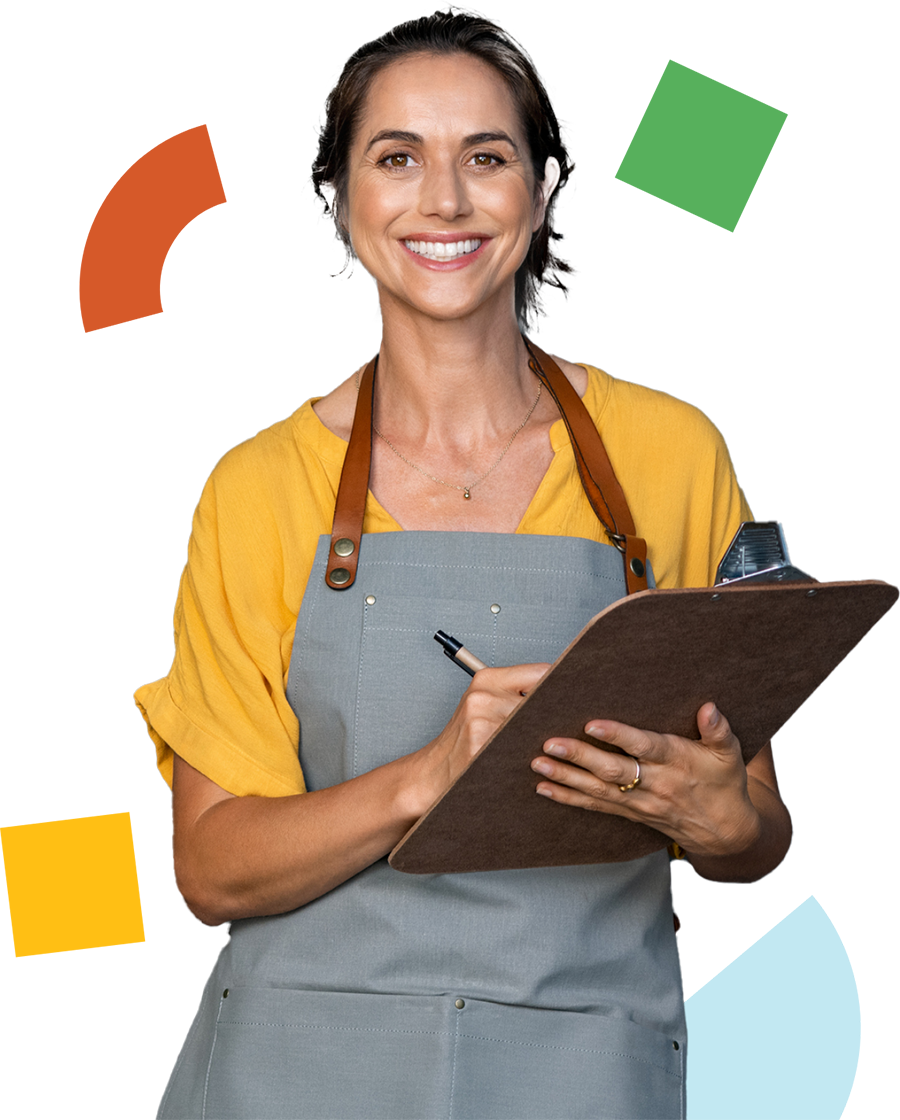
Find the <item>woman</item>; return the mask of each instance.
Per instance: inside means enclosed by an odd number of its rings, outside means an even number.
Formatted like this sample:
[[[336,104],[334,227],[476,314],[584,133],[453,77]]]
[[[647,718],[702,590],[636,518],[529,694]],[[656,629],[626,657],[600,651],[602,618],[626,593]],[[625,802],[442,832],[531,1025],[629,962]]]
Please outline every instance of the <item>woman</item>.
[[[628,863],[463,875],[405,876],[388,867],[385,856],[463,768],[589,617],[628,591],[622,557],[583,491],[557,400],[571,423],[584,404],[600,431],[637,528],[623,533],[631,584],[645,580],[639,533],[659,585],[705,585],[747,510],[718,433],[690,406],[531,349],[519,331],[548,265],[554,192],[570,171],[554,113],[529,59],[498,27],[478,17],[438,13],[397,28],[352,56],[329,100],[313,182],[332,185],[338,234],[376,280],[384,324],[378,358],[327,395],[229,453],[212,474],[198,508],[176,613],[177,655],[169,677],[137,693],[174,794],[176,876],[189,906],[204,923],[234,922],[161,1105],[161,1117],[671,1117],[683,1115],[684,1019],[665,852]],[[784,856],[791,831],[767,748],[745,767],[726,719],[709,703],[698,713],[699,743],[594,719],[586,728],[594,743],[552,738],[533,762],[539,796],[648,823],[672,837],[705,878],[749,881],[768,873]],[[457,633],[490,663],[465,690],[430,638],[438,627]],[[348,506],[349,477],[372,449],[365,509]]]

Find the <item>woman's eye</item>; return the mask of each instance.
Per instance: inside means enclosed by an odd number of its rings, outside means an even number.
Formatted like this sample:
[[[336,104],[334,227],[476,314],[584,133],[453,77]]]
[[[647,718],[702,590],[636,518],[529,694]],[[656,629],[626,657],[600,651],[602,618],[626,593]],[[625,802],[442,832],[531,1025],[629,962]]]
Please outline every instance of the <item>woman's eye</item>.
[[[479,153],[472,157],[472,161],[476,167],[485,167],[503,164],[505,161],[499,157],[488,153]]]
[[[413,165],[412,157],[406,153],[392,153],[383,158],[381,162],[385,165],[392,168],[406,168]]]

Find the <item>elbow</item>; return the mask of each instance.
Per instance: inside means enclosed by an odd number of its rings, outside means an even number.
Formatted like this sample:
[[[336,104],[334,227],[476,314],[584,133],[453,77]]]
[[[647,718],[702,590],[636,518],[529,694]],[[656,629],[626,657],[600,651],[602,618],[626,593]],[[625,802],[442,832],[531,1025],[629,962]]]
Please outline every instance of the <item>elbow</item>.
[[[223,924],[231,920],[229,916],[204,900],[189,897],[183,894],[186,903],[192,915],[205,925],[213,927]]]
[[[205,876],[200,874],[184,859],[179,857],[176,851],[175,864],[175,874],[176,884],[190,912],[202,923],[212,927],[220,925],[231,920],[233,915],[228,912],[227,904]]]

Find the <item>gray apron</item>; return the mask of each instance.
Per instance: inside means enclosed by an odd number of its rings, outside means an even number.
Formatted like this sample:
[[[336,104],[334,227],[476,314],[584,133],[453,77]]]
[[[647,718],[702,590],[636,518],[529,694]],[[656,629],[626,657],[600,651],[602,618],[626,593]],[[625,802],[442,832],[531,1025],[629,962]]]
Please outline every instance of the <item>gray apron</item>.
[[[589,1118],[664,1120],[684,1116],[685,1023],[666,852],[625,863],[450,875],[405,876],[381,860],[327,894],[288,914],[234,922],[164,1096],[159,1118],[226,1120],[575,1120]],[[519,535],[406,531],[365,535],[355,585],[336,593],[324,581],[330,538],[322,536],[299,615],[289,673],[287,694],[301,727],[300,760],[310,790],[335,785],[415,750],[436,736],[449,719],[469,681],[432,640],[437,628],[452,633],[491,666],[553,660],[592,615],[625,594],[621,555],[611,546],[581,539]]]

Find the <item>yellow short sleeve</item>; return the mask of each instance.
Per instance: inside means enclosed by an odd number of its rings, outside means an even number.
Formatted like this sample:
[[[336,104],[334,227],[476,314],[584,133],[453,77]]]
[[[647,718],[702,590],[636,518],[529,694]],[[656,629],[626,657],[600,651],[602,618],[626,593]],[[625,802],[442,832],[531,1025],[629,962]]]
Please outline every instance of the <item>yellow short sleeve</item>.
[[[197,506],[175,611],[175,660],[167,677],[138,689],[135,697],[157,749],[158,766],[171,785],[174,752],[232,794],[273,796],[295,794],[305,789],[297,752],[298,726],[285,694],[285,678],[296,619],[319,534],[330,530],[336,471],[333,454],[320,457],[305,448],[297,420],[303,411],[229,452],[215,468]]]

